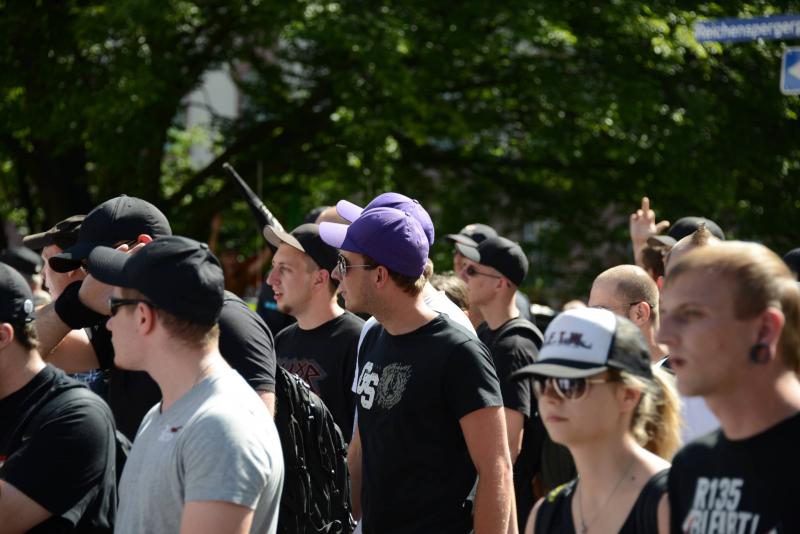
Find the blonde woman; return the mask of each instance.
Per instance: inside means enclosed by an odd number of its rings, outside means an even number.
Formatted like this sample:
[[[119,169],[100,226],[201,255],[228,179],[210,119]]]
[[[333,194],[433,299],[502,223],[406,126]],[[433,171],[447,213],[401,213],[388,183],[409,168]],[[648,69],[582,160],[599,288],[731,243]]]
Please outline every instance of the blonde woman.
[[[669,529],[667,490],[668,461],[679,445],[680,428],[679,403],[669,376],[662,369],[652,368],[647,345],[635,324],[604,309],[582,308],[565,312],[556,317],[547,329],[544,344],[536,362],[518,371],[515,377],[530,377],[538,400],[539,413],[552,440],[566,446],[573,456],[578,475],[574,480],[552,491],[535,505],[528,519],[526,533],[546,534],[551,533],[605,534],[612,533],[667,533]]]

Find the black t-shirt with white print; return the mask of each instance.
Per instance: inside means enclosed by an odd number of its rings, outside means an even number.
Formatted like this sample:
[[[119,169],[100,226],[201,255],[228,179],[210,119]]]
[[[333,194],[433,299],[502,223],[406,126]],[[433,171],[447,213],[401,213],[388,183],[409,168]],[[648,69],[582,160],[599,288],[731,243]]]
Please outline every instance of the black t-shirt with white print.
[[[668,482],[671,514],[671,532],[676,533],[707,534],[728,532],[749,534],[774,533],[800,533],[800,456],[797,451],[800,440],[800,412],[756,436],[740,440],[729,440],[718,430],[685,446],[674,459]]]
[[[355,370],[358,339],[364,322],[361,318],[349,312],[343,314],[311,330],[304,330],[296,323],[285,328],[275,337],[275,349],[279,364],[285,369],[304,379],[329,409],[345,440],[349,442],[352,433],[355,404],[355,397],[351,390]]]
[[[466,501],[476,480],[476,471],[469,456],[459,420],[473,411],[491,406],[502,406],[502,398],[494,367],[486,347],[445,315],[440,316],[409,334],[392,336],[380,325],[371,328],[363,341],[359,355],[360,373],[357,388],[358,421],[363,453],[362,505],[364,533],[466,533],[472,530],[471,508]]]

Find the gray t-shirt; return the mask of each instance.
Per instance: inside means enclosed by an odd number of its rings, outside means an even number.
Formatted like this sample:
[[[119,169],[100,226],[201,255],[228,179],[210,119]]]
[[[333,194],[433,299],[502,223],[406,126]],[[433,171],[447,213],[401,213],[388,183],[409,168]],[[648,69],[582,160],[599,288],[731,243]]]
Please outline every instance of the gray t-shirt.
[[[120,482],[120,499],[115,532],[119,534],[163,534],[178,533],[185,503],[192,501],[224,501],[248,507],[255,510],[251,533],[275,533],[280,496],[283,484],[283,460],[279,437],[272,418],[261,400],[243,378],[231,368],[216,372],[195,386],[162,413],[160,402],[147,413],[138,431]]]

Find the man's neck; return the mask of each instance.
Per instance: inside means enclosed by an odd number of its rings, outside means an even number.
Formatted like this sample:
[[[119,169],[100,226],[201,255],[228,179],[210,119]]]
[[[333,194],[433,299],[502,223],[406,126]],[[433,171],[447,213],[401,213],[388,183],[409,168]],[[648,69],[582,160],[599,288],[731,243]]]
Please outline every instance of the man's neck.
[[[745,439],[760,434],[784,420],[800,412],[800,383],[794,373],[787,371],[775,379],[768,381],[754,375],[746,387],[740,387],[730,394],[718,397],[709,397],[705,399],[710,409],[719,420],[724,433],[728,439],[737,440]]]
[[[216,342],[214,344],[204,349],[198,349],[192,350],[182,346],[166,346],[157,354],[153,354],[150,359],[153,365],[146,369],[148,373],[158,385],[162,394],[161,412],[165,411],[188,392],[197,384],[215,372],[231,368],[220,354]]]
[[[486,323],[491,330],[495,330],[510,320],[519,316],[519,311],[515,304],[513,292],[510,297],[506,296],[498,295],[489,303],[480,306],[480,310]]]
[[[387,298],[385,302],[377,306],[373,314],[390,335],[400,335],[413,332],[436,318],[438,314],[426,305],[421,294],[416,297],[411,297],[402,292],[393,298]]]
[[[29,383],[37,374],[43,370],[46,365],[41,358],[37,351],[26,351],[23,349],[6,348],[7,353],[0,355],[4,361],[2,366],[0,366],[0,399],[3,399],[19,390]]]
[[[304,312],[296,315],[298,326],[303,330],[312,330],[342,315],[345,311],[338,304],[334,295],[329,299],[312,302]]]
[[[656,341],[656,333],[655,328],[651,323],[640,329],[641,330],[649,347],[651,355],[651,361],[655,363],[669,354],[666,346],[658,344]]]

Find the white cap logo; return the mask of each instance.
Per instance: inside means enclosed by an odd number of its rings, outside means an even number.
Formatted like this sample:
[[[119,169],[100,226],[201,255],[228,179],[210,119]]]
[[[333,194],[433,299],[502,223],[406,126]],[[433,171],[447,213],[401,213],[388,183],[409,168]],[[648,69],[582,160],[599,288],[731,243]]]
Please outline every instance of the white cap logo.
[[[32,301],[30,299],[26,299],[23,304],[23,309],[26,314],[28,314],[32,313],[34,309],[34,305]]]

